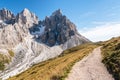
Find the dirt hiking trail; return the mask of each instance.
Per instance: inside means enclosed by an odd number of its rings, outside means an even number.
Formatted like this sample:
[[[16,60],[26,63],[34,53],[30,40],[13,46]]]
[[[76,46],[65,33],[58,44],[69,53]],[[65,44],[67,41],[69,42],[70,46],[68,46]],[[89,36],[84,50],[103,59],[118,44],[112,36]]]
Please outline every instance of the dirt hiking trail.
[[[113,76],[109,74],[106,68],[102,62],[101,63],[102,59],[101,52],[100,48],[102,47],[97,47],[99,48],[95,48],[92,53],[91,53],[86,57],[84,58],[80,61],[75,64],[72,69],[68,75],[69,76],[65,79],[68,80],[115,80],[111,77]]]

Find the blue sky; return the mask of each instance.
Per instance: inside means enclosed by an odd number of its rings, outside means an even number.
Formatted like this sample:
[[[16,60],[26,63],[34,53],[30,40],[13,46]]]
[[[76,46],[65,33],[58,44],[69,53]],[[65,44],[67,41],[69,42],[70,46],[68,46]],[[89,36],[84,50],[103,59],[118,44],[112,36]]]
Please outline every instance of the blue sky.
[[[87,35],[85,34],[89,34],[89,30],[92,30],[94,33],[94,28],[104,26],[105,28],[107,24],[111,26],[111,25],[113,26],[117,24],[119,24],[120,20],[120,1],[118,0],[22,0],[24,1],[18,0],[0,0],[0,8],[2,8],[4,7],[10,10],[14,13],[17,14],[17,13],[22,11],[24,8],[28,8],[29,10],[33,12],[38,16],[40,20],[42,20],[46,17],[44,16],[50,16],[52,13],[53,12],[58,9],[61,9],[63,14],[67,16],[72,22],[76,24],[79,31],[87,37],[93,40],[94,41],[98,41],[93,39]],[[103,39],[103,34],[102,36],[101,34],[101,38],[99,37],[102,40],[106,40],[109,35],[104,37],[106,37],[106,39]],[[118,33],[117,35],[113,35],[116,36],[117,36],[120,34]],[[113,36],[108,37],[110,38],[113,37]],[[108,25],[107,27],[109,27]],[[97,34],[96,35],[97,37]]]

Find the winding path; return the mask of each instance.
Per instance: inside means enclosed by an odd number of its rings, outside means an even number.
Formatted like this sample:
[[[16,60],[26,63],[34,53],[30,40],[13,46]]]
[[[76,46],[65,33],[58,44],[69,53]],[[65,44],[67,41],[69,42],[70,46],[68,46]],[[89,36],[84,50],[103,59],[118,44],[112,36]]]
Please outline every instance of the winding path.
[[[76,63],[73,67],[71,71],[66,79],[67,80],[114,80],[110,74],[108,72],[106,68],[102,62],[101,61],[102,59],[100,47],[96,48],[95,48],[92,53],[88,55],[88,56],[84,58],[80,61]]]

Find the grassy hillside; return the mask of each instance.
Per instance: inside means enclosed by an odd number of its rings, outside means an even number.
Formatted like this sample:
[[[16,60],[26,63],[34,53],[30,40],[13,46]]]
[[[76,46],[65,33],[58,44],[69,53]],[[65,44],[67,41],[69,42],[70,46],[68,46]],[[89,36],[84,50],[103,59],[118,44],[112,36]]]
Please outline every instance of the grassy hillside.
[[[115,80],[120,80],[120,37],[116,38],[113,38],[110,40],[103,43],[102,53],[103,55],[103,62],[107,68],[110,73],[114,76]]]
[[[85,56],[86,56],[96,47],[98,46],[91,44],[83,44],[85,45],[78,46],[67,50],[62,53],[63,54],[53,59],[48,60],[35,65],[30,68],[22,73],[8,79],[9,80],[63,80],[68,74],[72,67],[75,63],[76,62],[80,60]]]

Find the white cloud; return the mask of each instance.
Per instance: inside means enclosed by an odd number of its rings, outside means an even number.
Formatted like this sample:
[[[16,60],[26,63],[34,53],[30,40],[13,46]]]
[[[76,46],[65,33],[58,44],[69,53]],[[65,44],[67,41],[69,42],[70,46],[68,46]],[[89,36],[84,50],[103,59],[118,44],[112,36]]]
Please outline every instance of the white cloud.
[[[110,39],[110,38],[120,36],[120,23],[113,23],[109,24],[111,23],[107,23],[103,25],[102,25],[92,28],[91,28],[80,30],[79,31],[81,34],[92,41],[96,42],[97,41],[104,41]]]

